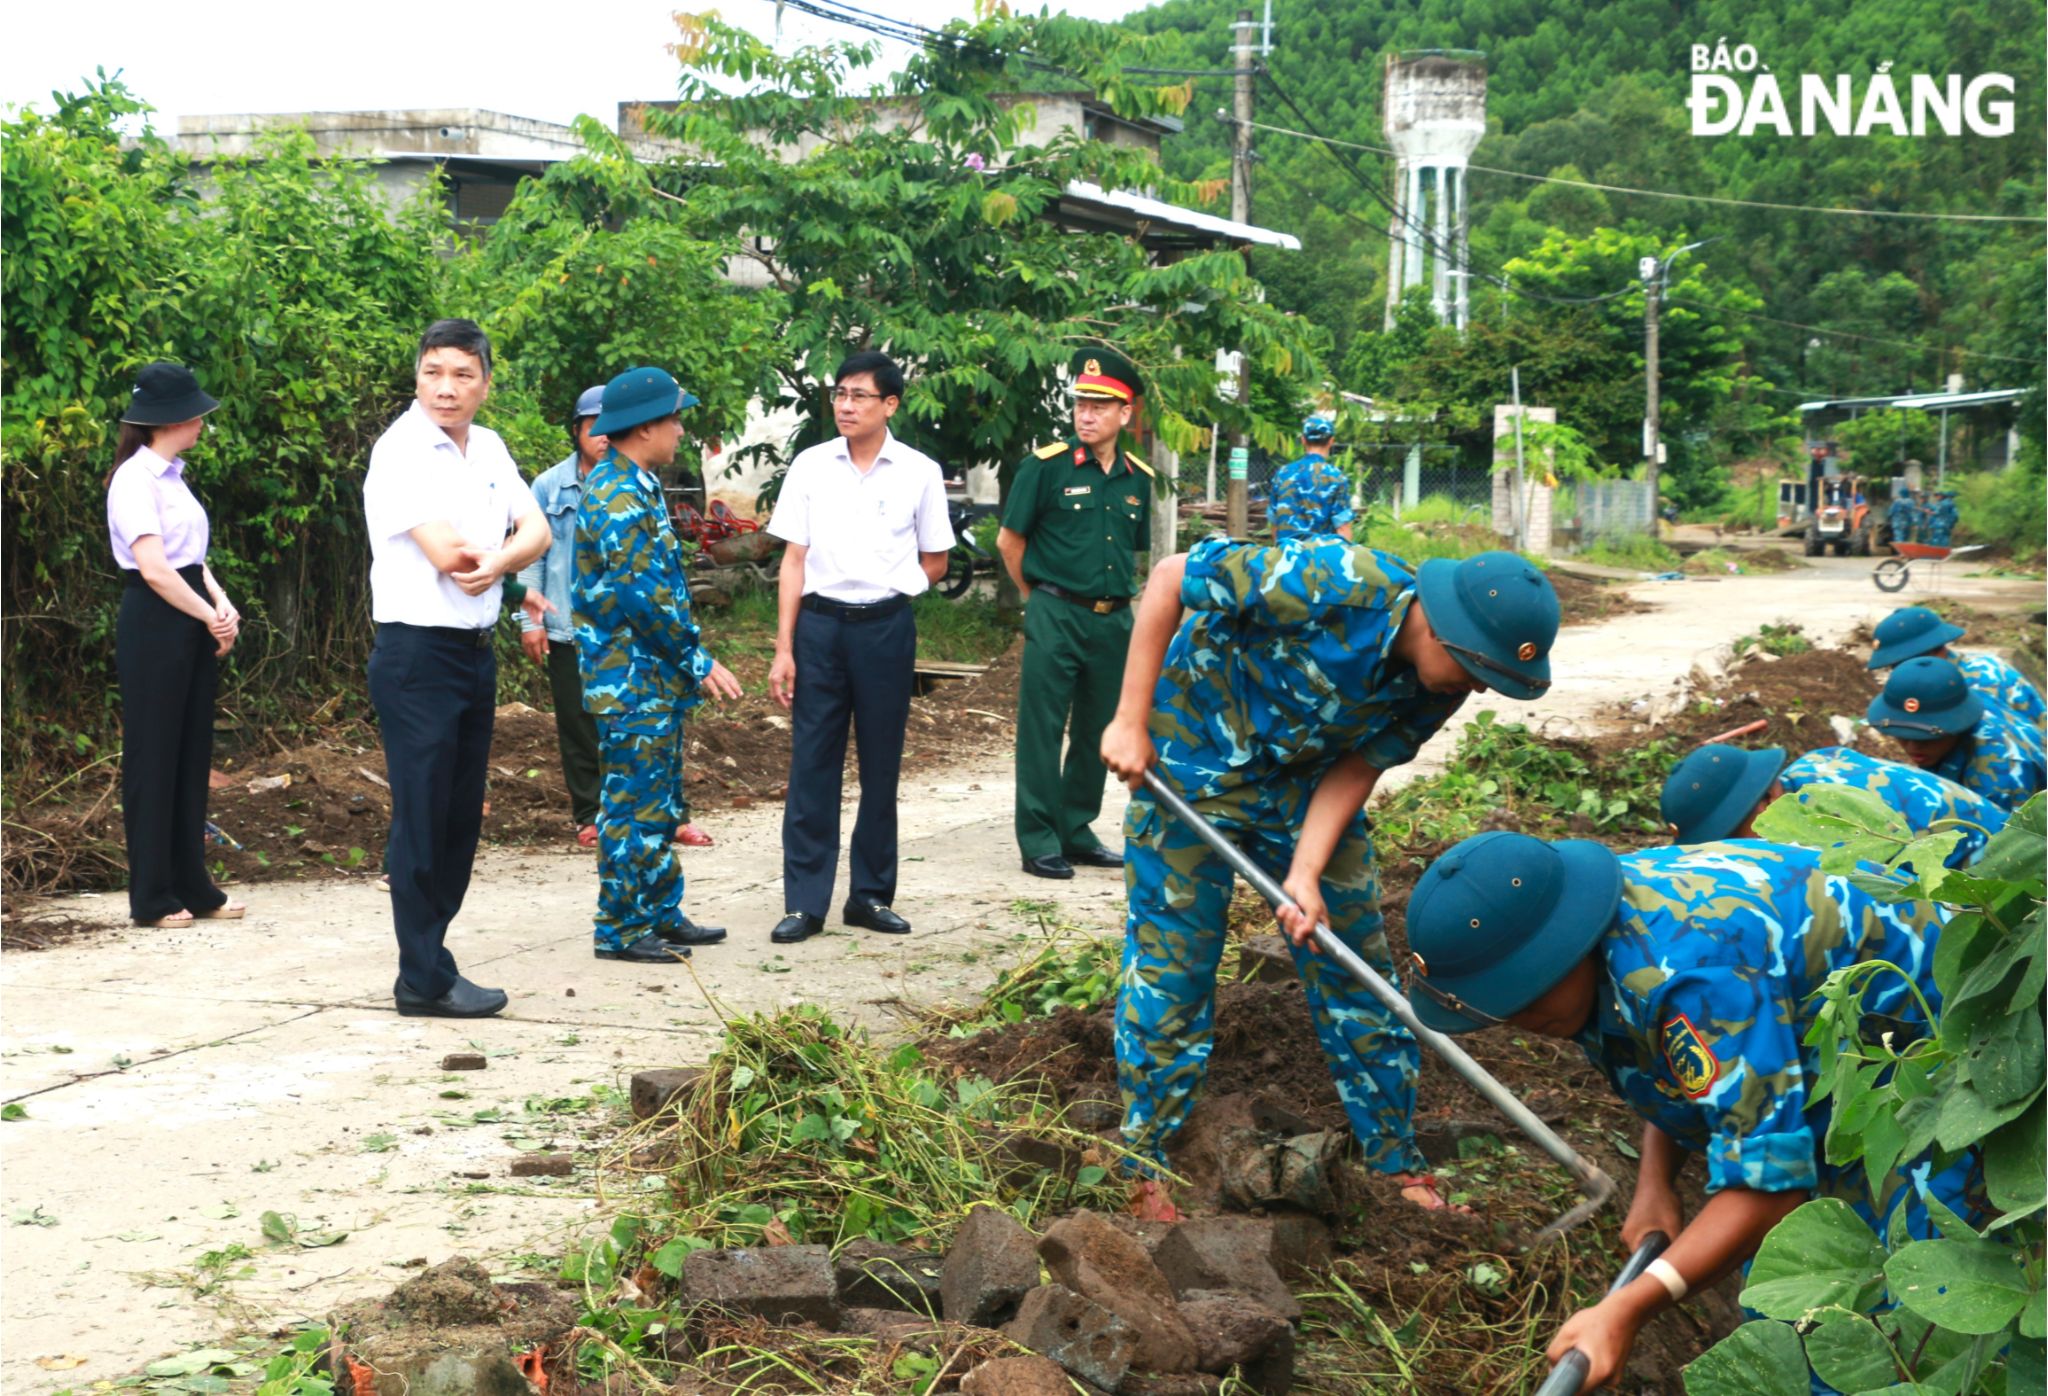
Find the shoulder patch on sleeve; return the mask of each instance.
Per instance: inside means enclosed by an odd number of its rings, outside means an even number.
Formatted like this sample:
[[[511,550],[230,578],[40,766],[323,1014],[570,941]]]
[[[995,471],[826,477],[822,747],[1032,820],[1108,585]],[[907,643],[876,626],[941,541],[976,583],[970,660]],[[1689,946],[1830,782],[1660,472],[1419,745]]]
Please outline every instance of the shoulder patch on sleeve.
[[[1698,1098],[1706,1094],[1720,1075],[1720,1064],[1700,1033],[1683,1013],[1665,1022],[1662,1029],[1664,1052],[1673,1077],[1689,1097]]]
[[[1127,449],[1125,456],[1128,463],[1135,469],[1149,478],[1156,478],[1153,468]]]
[[[1043,460],[1051,459],[1063,453],[1067,448],[1065,441],[1056,441],[1037,449],[1032,453],[1035,458]]]

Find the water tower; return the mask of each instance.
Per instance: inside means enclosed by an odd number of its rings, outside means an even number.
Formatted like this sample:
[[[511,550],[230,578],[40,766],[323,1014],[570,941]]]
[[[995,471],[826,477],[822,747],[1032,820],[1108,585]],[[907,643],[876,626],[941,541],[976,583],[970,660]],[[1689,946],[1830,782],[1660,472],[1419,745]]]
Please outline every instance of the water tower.
[[[1463,330],[1468,317],[1466,162],[1485,133],[1486,72],[1483,55],[1457,49],[1388,54],[1384,82],[1383,130],[1397,158],[1394,196],[1398,210],[1391,223],[1386,326],[1391,329],[1395,310],[1406,287],[1427,283],[1438,320]]]

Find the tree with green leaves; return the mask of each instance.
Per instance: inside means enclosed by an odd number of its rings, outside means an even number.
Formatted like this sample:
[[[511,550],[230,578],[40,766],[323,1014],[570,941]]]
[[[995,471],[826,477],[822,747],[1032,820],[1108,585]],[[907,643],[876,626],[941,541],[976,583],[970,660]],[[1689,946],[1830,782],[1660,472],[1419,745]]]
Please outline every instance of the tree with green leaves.
[[[1189,90],[1134,85],[1121,66],[1145,49],[1117,31],[1062,16],[1020,17],[996,11],[972,23],[955,21],[882,91],[850,92],[854,73],[875,57],[872,47],[838,43],[782,56],[751,34],[706,17],[686,19],[680,104],[647,112],[648,130],[679,143],[680,153],[660,177],[675,184],[685,226],[706,237],[735,237],[779,299],[771,406],[795,409],[801,424],[785,455],[833,432],[821,385],[845,354],[868,347],[886,350],[912,370],[901,431],[946,464],[1010,463],[1065,428],[1059,375],[1077,347],[1113,345],[1146,373],[1148,424],[1172,450],[1205,450],[1213,422],[1282,450],[1321,367],[1312,327],[1269,306],[1239,251],[1225,248],[1155,261],[1135,239],[1063,228],[1049,218],[1070,181],[1155,190],[1196,202],[1217,192],[1168,181],[1142,152],[1085,139],[1079,131],[1037,131],[1035,103],[1012,96],[1056,70],[1073,86],[1134,118],[1181,110]],[[1216,395],[1215,355],[1226,348],[1246,352],[1255,377],[1275,385],[1242,405]]]

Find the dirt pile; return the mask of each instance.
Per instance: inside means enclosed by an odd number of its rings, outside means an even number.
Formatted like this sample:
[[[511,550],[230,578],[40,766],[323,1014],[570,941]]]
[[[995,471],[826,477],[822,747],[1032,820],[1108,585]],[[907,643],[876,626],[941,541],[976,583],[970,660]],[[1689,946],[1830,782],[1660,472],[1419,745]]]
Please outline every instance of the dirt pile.
[[[1650,608],[1628,595],[1623,584],[1594,581],[1551,570],[1548,576],[1560,601],[1562,625],[1587,625],[1598,624],[1617,616],[1645,611]]]
[[[1779,746],[1794,754],[1842,742],[1829,718],[1839,716],[1859,721],[1881,685],[1866,665],[1865,651],[1817,648],[1779,658],[1755,649],[1733,663],[1711,692],[1701,694],[1662,720],[1655,733],[1677,738],[1688,747],[1760,721],[1765,727],[1730,740],[1752,747]]]
[[[548,1388],[550,1377],[571,1374],[570,1334],[576,1325],[577,1307],[569,1293],[541,1283],[496,1285],[478,1263],[459,1256],[405,1281],[387,1299],[349,1306],[332,1315],[328,1361],[337,1396],[454,1396],[458,1393],[509,1393]]]

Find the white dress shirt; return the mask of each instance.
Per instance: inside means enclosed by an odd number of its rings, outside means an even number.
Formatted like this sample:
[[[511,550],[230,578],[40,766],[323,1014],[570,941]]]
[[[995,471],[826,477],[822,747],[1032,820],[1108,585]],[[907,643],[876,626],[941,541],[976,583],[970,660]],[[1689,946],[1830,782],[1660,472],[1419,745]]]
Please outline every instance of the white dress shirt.
[[[919,553],[948,552],[955,541],[947,511],[942,469],[934,460],[887,434],[873,464],[863,473],[853,462],[844,436],[806,449],[790,463],[767,532],[805,549],[804,593],[851,604],[873,603],[898,594],[914,596],[927,590],[930,582],[919,563]]]
[[[370,578],[374,621],[482,630],[495,624],[501,608],[502,584],[477,597],[465,594],[450,576],[439,572],[409,531],[436,521],[450,524],[464,543],[479,549],[500,549],[519,520],[538,507],[498,433],[472,423],[468,429],[466,454],[415,402],[381,436],[372,449],[363,495],[372,553]]]

